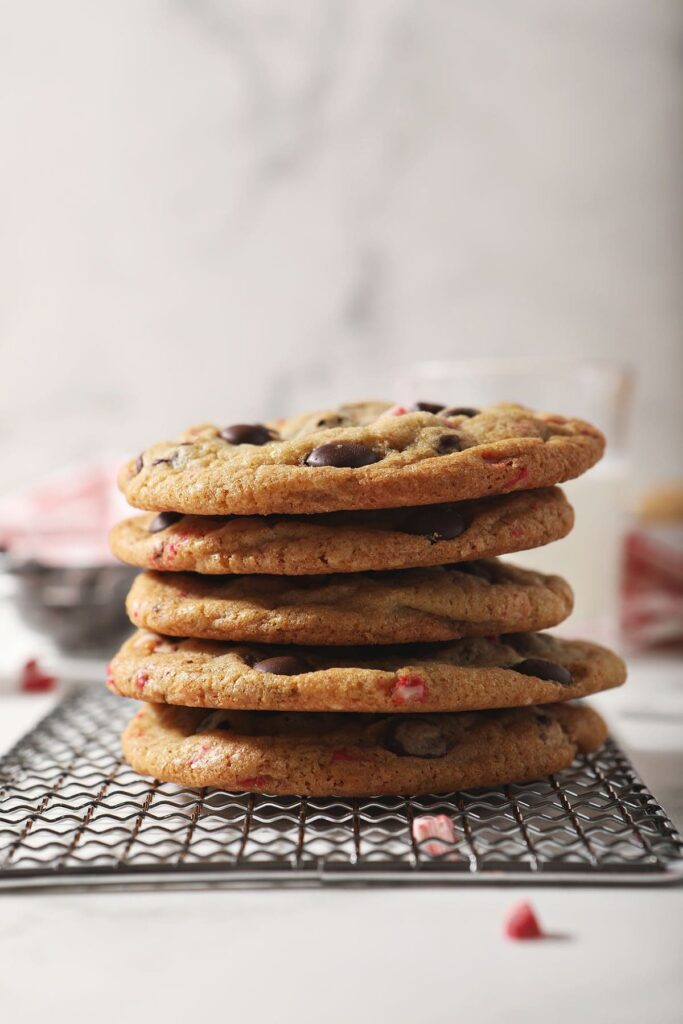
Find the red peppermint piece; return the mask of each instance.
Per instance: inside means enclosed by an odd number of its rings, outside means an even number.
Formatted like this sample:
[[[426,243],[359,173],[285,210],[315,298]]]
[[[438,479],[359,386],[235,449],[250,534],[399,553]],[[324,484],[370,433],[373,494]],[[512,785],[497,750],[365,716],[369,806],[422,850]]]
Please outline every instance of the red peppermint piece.
[[[543,933],[533,908],[529,902],[523,901],[513,906],[506,916],[504,927],[504,932],[507,937],[516,940],[537,939],[543,937]]]
[[[512,490],[525,480],[528,477],[529,471],[527,467],[522,467],[511,480],[508,481],[504,486],[504,490]]]
[[[239,786],[248,789],[256,788],[261,789],[265,787],[274,780],[272,776],[265,774],[259,774],[249,777],[242,777],[237,780]]]
[[[342,748],[332,751],[330,759],[331,763],[340,762],[354,762],[360,760],[360,758],[356,752],[348,749],[349,748]]]
[[[421,676],[415,674],[400,676],[392,687],[391,696],[392,702],[396,704],[401,704],[409,702],[421,702],[425,700],[427,693],[427,687],[425,681]]]
[[[149,680],[148,674],[142,670],[140,670],[137,675],[136,684],[137,689],[142,691]]]
[[[108,665],[107,667],[106,684],[110,691],[118,695],[122,695],[121,694],[116,684],[111,666],[112,665]]]
[[[57,681],[56,677],[43,672],[40,668],[36,659],[28,659],[24,665],[20,675],[20,689],[24,692],[48,692],[55,688]]]
[[[412,834],[416,843],[420,844],[420,850],[434,856],[446,853],[456,841],[456,836],[452,820],[447,815],[427,815],[414,818],[412,826]]]
[[[391,415],[398,416],[407,414],[409,411],[407,408],[401,405],[396,405],[387,410],[386,415]]]
[[[205,765],[207,760],[206,756],[211,750],[213,746],[209,743],[205,741],[193,755],[188,763],[191,768]]]

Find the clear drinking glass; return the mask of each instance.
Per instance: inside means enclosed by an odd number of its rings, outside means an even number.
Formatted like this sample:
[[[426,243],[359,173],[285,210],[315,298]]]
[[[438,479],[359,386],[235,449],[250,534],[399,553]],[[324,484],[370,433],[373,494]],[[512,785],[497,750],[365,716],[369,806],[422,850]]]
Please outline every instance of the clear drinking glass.
[[[576,512],[576,525],[568,537],[549,545],[513,556],[518,564],[567,577],[575,592],[575,611],[568,623],[557,631],[615,642],[624,535],[627,523],[628,479],[628,428],[633,380],[631,370],[620,363],[605,361],[513,358],[422,362],[397,369],[392,397],[401,404],[412,401],[441,402],[450,405],[483,407],[500,401],[515,402],[540,410],[581,418],[598,426],[607,436],[608,446],[604,460],[579,479],[562,485]]]

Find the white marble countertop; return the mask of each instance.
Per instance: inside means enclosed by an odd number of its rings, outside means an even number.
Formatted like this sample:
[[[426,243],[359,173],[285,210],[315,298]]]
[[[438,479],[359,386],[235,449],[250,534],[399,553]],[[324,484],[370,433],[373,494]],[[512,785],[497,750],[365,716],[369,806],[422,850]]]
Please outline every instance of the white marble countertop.
[[[683,990],[679,961],[683,930],[683,886],[654,888],[501,887],[413,889],[273,890],[4,895],[0,898],[0,1006],[12,1008],[13,1022],[42,1022],[48,1005],[54,1020],[134,1021],[149,1017],[172,1022],[212,1011],[251,1021],[325,1021],[370,1020],[451,1022],[463,1016],[479,1022],[575,1021],[582,1018],[626,1024],[647,1019],[662,1024],[679,1022]],[[683,821],[683,664],[677,660],[632,661],[630,686],[597,701],[651,789],[680,826]],[[4,749],[48,709],[54,697],[0,697],[0,747]],[[547,930],[558,937],[539,943],[512,943],[501,936],[502,917],[513,901],[530,898]]]

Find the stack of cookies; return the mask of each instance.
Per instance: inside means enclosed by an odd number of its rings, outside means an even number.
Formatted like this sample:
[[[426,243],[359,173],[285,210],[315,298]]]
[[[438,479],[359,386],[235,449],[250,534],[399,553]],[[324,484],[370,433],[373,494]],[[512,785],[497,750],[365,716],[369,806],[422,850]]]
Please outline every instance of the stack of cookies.
[[[605,445],[600,431],[581,421],[504,404],[481,410],[421,402],[409,408],[381,403],[361,403],[267,424],[193,427],[175,441],[157,443],[123,468],[119,483],[130,503],[148,512],[118,524],[112,535],[113,551],[124,561],[141,568],[126,605],[137,630],[111,663],[107,684],[114,692],[146,702],[122,736],[124,754],[135,770],[176,783],[278,794],[349,795],[442,792],[532,779],[567,767],[577,753],[595,750],[605,738],[605,725],[594,711],[568,701],[624,682],[625,666],[615,654],[590,642],[564,640],[539,631],[559,624],[572,610],[572,592],[566,581],[501,562],[497,556],[543,545],[568,534],[574,513],[557,484],[581,474],[599,460]]]

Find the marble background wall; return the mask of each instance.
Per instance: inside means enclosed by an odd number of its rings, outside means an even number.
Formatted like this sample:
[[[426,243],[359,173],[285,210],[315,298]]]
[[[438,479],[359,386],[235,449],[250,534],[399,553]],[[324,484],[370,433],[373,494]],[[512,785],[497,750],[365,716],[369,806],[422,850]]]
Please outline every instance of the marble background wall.
[[[573,354],[626,359],[639,369],[633,453],[644,475],[673,474],[681,459],[683,365],[683,7],[678,0],[283,0],[59,0],[0,0],[0,472],[7,487],[100,449],[131,450],[194,421],[211,418],[227,422],[285,412],[294,405],[386,390],[391,365],[418,357]]]

